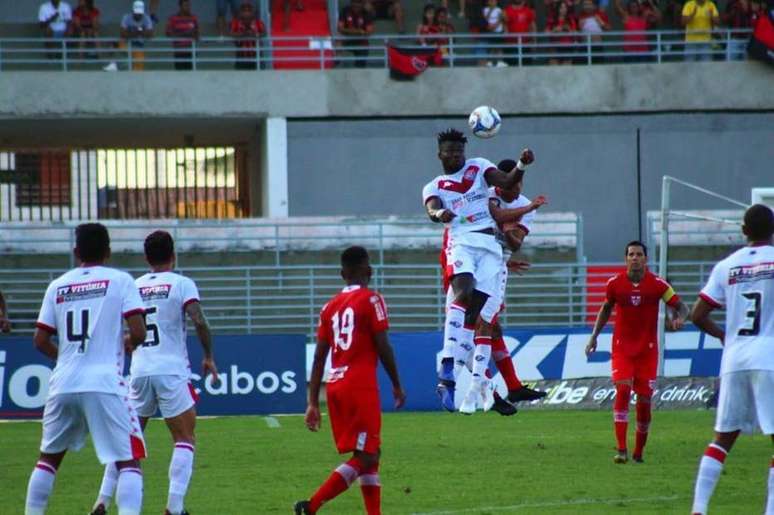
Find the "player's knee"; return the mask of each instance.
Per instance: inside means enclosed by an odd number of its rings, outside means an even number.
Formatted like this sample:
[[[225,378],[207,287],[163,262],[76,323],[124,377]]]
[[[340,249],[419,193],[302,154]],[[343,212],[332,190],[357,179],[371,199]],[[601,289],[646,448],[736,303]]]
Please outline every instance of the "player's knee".
[[[140,468],[140,464],[138,460],[127,460],[123,461],[118,461],[114,464],[116,464],[116,468],[119,470],[126,468]]]
[[[365,469],[370,469],[377,466],[379,462],[379,451],[376,453],[368,453],[360,451],[355,453],[355,456],[361,465]]]

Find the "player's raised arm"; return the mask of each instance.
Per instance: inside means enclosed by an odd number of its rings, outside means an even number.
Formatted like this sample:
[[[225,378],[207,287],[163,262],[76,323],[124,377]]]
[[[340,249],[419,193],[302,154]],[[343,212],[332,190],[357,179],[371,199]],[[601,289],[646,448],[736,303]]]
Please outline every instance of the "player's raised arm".
[[[404,405],[406,396],[401,385],[393,350],[386,331],[382,331],[374,335],[378,356],[387,374],[391,381],[393,389],[393,396],[395,400],[395,408],[398,409]]]
[[[597,338],[601,331],[609,320],[614,306],[614,301],[607,299],[603,304],[600,309],[597,316],[592,334],[591,335],[585,350],[587,356],[588,356],[595,352],[597,347]]]
[[[534,161],[534,153],[529,149],[524,149],[522,152],[516,167],[509,172],[506,172],[497,168],[491,168],[485,171],[485,179],[489,185],[498,187],[508,189],[515,185],[518,181],[518,176],[516,170],[523,170]]]
[[[518,221],[525,215],[540,208],[542,206],[547,204],[547,198],[542,195],[538,195],[529,205],[515,208],[503,208],[498,205],[498,203],[490,199],[489,208],[490,213],[495,221],[499,224]]]
[[[208,322],[199,302],[196,301],[188,303],[185,307],[185,312],[193,323],[203,350],[202,369],[205,378],[208,373],[213,376],[213,381],[218,381],[218,371],[214,360],[211,330]]]
[[[691,321],[702,331],[718,339],[723,343],[725,340],[725,331],[717,325],[710,317],[711,313],[716,307],[700,296],[696,301],[690,314]]]
[[[305,423],[308,429],[312,431],[318,431],[320,427],[319,396],[325,364],[330,347],[329,341],[319,338],[318,339],[315,350],[311,374],[308,389],[307,409],[305,416]]]

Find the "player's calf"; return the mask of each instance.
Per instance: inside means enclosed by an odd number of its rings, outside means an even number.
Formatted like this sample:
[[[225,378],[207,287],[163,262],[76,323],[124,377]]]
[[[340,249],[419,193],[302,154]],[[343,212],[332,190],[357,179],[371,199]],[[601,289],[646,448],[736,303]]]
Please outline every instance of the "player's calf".
[[[118,479],[116,489],[116,504],[120,515],[138,515],[141,513],[143,492],[143,476],[137,460],[129,460],[115,463],[118,470]]]
[[[54,486],[57,471],[65,452],[55,454],[42,453],[32,472],[29,480],[25,505],[25,515],[43,515],[47,506],[48,501]]]

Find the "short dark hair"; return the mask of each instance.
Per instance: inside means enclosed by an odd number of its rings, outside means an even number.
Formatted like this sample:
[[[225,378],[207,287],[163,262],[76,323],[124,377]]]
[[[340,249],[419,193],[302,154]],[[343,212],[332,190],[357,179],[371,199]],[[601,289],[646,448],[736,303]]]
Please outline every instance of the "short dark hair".
[[[349,269],[355,268],[355,267],[367,264],[369,260],[369,256],[367,250],[361,246],[351,246],[343,251],[341,255],[341,262],[342,268]]]
[[[774,233],[774,212],[768,206],[761,204],[755,204],[746,210],[743,223],[746,229],[746,234],[751,241],[769,241]]]
[[[159,265],[167,263],[171,260],[174,254],[174,243],[172,237],[168,232],[161,230],[157,230],[147,236],[144,242],[144,250],[146,259],[150,265]]]
[[[627,244],[625,248],[625,256],[626,254],[627,256],[629,247],[634,246],[638,246],[642,248],[644,254],[647,258],[648,253],[647,252],[647,246],[642,242],[638,240],[633,240],[628,243]]]
[[[100,262],[106,259],[109,253],[110,247],[110,238],[106,227],[99,223],[85,223],[77,226],[75,230],[76,248],[78,252],[78,256],[81,262],[88,263]]]
[[[445,131],[438,133],[437,138],[439,145],[445,142],[451,142],[462,143],[463,145],[467,143],[467,139],[462,132],[456,130],[452,128],[450,128]]]
[[[517,167],[517,162],[512,159],[504,159],[497,164],[497,168],[502,171],[506,172],[510,172]],[[516,183],[521,182],[523,179],[525,170],[517,169],[516,174],[517,178]]]

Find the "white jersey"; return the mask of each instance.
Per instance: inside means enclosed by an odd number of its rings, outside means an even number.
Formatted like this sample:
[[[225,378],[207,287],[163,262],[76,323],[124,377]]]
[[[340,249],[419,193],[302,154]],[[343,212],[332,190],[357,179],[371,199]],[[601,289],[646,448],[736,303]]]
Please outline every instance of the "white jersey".
[[[123,332],[123,318],[143,312],[143,304],[132,279],[127,273],[103,266],[79,267],[65,273],[50,284],[46,292],[37,322],[37,327],[58,335],[58,355],[57,362],[49,381],[49,396],[66,393],[97,392],[120,394],[124,395],[127,389],[123,379],[124,357]]]
[[[139,278],[135,282],[144,303],[146,314],[147,334],[146,341],[133,352],[130,373],[132,378],[155,375],[172,375],[188,378],[190,374],[190,364],[188,359],[185,317],[185,308],[190,302],[199,302],[199,293],[193,280],[173,272],[147,273]]]
[[[495,224],[488,207],[489,187],[484,176],[487,170],[497,168],[494,164],[483,158],[475,158],[467,160],[462,168],[454,174],[446,174],[438,176],[423,187],[423,203],[434,197],[440,200],[444,208],[453,212],[456,216],[449,224],[445,224],[449,231],[450,238],[455,241],[461,241],[460,236],[471,232],[494,228]]]
[[[716,307],[726,306],[726,334],[721,366],[721,374],[744,370],[774,370],[774,246],[748,246],[737,251],[716,265],[700,295],[708,303]]]
[[[490,195],[490,199],[495,201],[500,208],[509,209],[519,208],[528,206],[532,201],[521,193],[515,200],[508,202],[498,195],[498,188],[491,187],[489,191]],[[535,210],[523,215],[518,224],[528,235],[530,231],[535,218]],[[496,236],[503,248],[503,259],[505,263],[512,257],[512,252],[505,242],[504,235],[498,226],[496,230]]]

